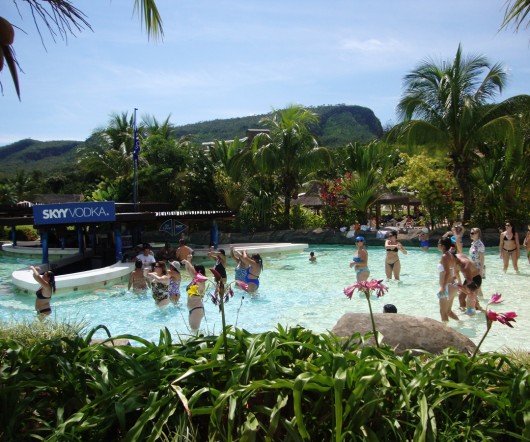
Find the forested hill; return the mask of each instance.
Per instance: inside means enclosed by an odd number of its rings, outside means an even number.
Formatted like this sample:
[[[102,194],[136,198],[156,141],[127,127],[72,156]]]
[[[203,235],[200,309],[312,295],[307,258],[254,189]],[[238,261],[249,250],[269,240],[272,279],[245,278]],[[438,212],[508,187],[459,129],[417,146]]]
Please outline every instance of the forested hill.
[[[382,136],[383,130],[379,120],[370,109],[358,106],[338,105],[326,105],[308,108],[319,116],[319,124],[312,129],[313,134],[317,137],[321,146],[335,148],[355,141],[363,143]],[[75,149],[85,141],[49,141],[45,142],[29,139],[25,139],[0,148],[0,179],[13,176],[18,171],[23,170],[28,173],[36,170],[45,173],[61,170],[71,170],[75,163]],[[226,119],[220,119],[175,127],[175,134],[177,138],[187,135],[192,135],[197,143],[246,137],[247,129],[255,129],[263,127],[259,122],[263,118],[271,115],[264,114],[254,116]]]
[[[319,125],[313,129],[313,134],[317,136],[320,145],[335,148],[356,141],[363,143],[382,136],[383,130],[381,123],[371,109],[363,107],[340,104],[341,105],[327,105],[307,108],[319,116]],[[271,114],[264,114],[252,116],[216,120],[196,123],[176,127],[176,137],[192,134],[197,142],[208,142],[216,139],[221,140],[233,139],[237,137],[241,138],[245,136],[247,129],[253,128],[255,129],[264,127],[258,122]]]

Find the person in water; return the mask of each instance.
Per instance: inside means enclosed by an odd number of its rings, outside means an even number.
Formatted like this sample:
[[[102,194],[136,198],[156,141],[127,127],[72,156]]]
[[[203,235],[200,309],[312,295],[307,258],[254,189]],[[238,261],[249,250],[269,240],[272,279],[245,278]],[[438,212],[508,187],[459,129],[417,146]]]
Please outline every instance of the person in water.
[[[30,271],[32,271],[34,279],[40,286],[36,293],[35,308],[40,318],[42,318],[51,314],[51,300],[52,294],[56,292],[55,277],[53,271],[46,271],[41,274],[39,273],[40,269],[39,267],[30,266]]]
[[[453,273],[452,269],[456,266],[454,255],[450,252],[453,245],[450,237],[440,238],[438,242],[438,247],[442,254],[441,262],[438,264],[439,280],[440,289],[437,293],[437,297],[439,301],[440,314],[442,322],[446,323],[449,322],[449,318],[459,320],[458,316],[452,311],[452,304],[457,292],[457,288],[453,283]]]
[[[351,262],[349,263],[350,268],[354,267],[356,275],[357,282],[362,281],[366,281],[370,275],[370,271],[368,267],[368,253],[365,247],[365,239],[362,235],[355,238],[355,244],[357,248],[356,252],[353,257]]]
[[[180,271],[181,265],[178,261],[173,261],[169,263],[167,271],[169,277],[168,292],[170,301],[176,304],[179,300],[181,295],[180,290],[181,279],[181,275]]]
[[[505,224],[505,229],[500,235],[500,241],[499,248],[500,256],[503,260],[503,269],[505,273],[507,271],[509,262],[511,257],[513,267],[516,272],[519,272],[518,265],[518,261],[520,252],[520,248],[519,237],[518,233],[514,230],[513,223],[507,221]]]
[[[248,292],[252,293],[258,290],[260,283],[259,277],[263,269],[262,257],[258,254],[253,254],[249,257],[245,249],[241,252],[236,251],[235,254],[241,259],[243,263],[248,266],[245,271],[244,277],[242,281],[248,285]]]
[[[128,290],[132,288],[137,291],[146,290],[149,286],[148,281],[144,274],[143,267],[143,262],[140,260],[135,260],[135,270],[131,272],[128,284]]]
[[[482,278],[479,271],[472,261],[464,254],[457,253],[455,256],[456,263],[458,264],[459,268],[465,279],[463,283],[459,284],[456,277],[454,278],[454,282],[466,296],[465,300],[466,306],[466,315],[475,315],[478,301],[477,292],[481,286]]]
[[[187,271],[193,279],[186,288],[187,295],[187,307],[189,311],[189,324],[191,333],[196,334],[200,327],[201,322],[205,315],[203,300],[206,290],[205,282],[207,281],[205,267],[202,265],[191,265],[192,254],[182,261]]]
[[[222,281],[225,285],[227,281],[227,275],[226,270],[227,260],[224,248],[216,251],[212,248],[208,251],[208,256],[215,260],[215,266],[214,268],[221,276]]]
[[[317,259],[314,252],[312,250],[310,253],[309,262],[314,263],[318,260]]]
[[[166,265],[164,261],[157,261],[154,266],[154,271],[148,274],[148,276],[151,282],[152,294],[154,300],[157,306],[160,307],[166,306],[170,302],[168,290],[169,288],[169,277],[167,273]]]
[[[232,246],[230,249],[230,256],[236,263],[234,279],[237,281],[244,281],[245,276],[248,265],[244,263],[238,253],[236,254],[234,247]]]
[[[399,281],[400,277],[401,264],[400,263],[399,255],[398,254],[400,250],[405,255],[408,253],[401,243],[396,240],[398,235],[397,231],[393,230],[394,231],[389,232],[387,240],[385,242],[386,255],[385,260],[385,271],[387,279],[392,279],[392,274],[395,280]]]

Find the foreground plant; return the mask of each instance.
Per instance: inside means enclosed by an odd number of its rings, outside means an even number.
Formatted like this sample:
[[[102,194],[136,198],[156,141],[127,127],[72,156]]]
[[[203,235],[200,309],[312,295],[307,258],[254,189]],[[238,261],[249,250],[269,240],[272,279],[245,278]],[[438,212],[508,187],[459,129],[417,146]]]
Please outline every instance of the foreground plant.
[[[487,336],[494,322],[496,321],[513,328],[512,322],[516,322],[515,319],[518,315],[514,312],[498,313],[492,310],[488,310],[488,306],[494,304],[498,304],[503,303],[501,299],[502,295],[498,293],[494,293],[485,308],[486,324],[486,331],[483,336],[476,348],[472,356],[473,361],[478,353],[479,349]]]
[[[248,290],[248,285],[240,281],[233,281],[225,286],[221,274],[213,268],[209,269],[214,276],[215,284],[215,289],[213,295],[211,295],[211,299],[214,305],[218,305],[222,321],[222,330],[225,352],[225,357],[227,357],[227,345],[226,325],[224,305],[234,294],[232,287],[233,284],[237,284],[241,288],[246,291]]]
[[[375,323],[370,299],[372,294],[375,294],[378,298],[383,296],[388,291],[388,287],[382,284],[382,280],[377,280],[373,279],[370,281],[360,281],[353,285],[349,286],[344,289],[344,294],[351,300],[354,293],[357,290],[365,295],[366,299],[367,299],[369,308],[371,321],[375,339],[376,345],[379,349],[379,341]]]

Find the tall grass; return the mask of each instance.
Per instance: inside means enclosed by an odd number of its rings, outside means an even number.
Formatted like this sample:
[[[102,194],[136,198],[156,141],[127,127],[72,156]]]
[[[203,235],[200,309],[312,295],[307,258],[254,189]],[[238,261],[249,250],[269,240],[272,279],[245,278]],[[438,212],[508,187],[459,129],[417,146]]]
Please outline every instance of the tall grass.
[[[161,330],[158,344],[130,335],[115,337],[134,341],[135,346],[90,345],[95,329],[84,336],[55,337],[29,345],[22,345],[13,337],[0,339],[0,440],[94,440],[268,441],[445,440],[528,440],[530,436],[530,373],[527,365],[513,362],[510,356],[501,354],[481,354],[474,359],[450,349],[437,356],[426,354],[417,357],[407,353],[397,357],[389,347],[363,347],[327,334],[316,334],[300,327],[285,329],[279,326],[277,330],[256,334],[227,326],[226,356],[224,338],[215,336],[194,337],[187,341],[173,342],[169,330]],[[365,337],[354,335],[362,342]]]

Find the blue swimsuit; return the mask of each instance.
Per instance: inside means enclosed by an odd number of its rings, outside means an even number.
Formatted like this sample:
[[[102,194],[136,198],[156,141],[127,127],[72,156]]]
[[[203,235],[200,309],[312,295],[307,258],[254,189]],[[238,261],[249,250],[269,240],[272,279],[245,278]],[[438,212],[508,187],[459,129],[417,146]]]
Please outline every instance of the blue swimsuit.
[[[256,288],[259,288],[259,276],[255,275],[250,272],[251,268],[250,266],[245,270],[244,279],[243,281],[248,284],[248,283],[252,283],[256,285]],[[249,279],[249,275],[256,277],[256,279],[250,278]]]

